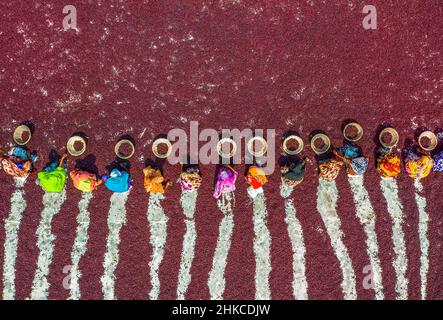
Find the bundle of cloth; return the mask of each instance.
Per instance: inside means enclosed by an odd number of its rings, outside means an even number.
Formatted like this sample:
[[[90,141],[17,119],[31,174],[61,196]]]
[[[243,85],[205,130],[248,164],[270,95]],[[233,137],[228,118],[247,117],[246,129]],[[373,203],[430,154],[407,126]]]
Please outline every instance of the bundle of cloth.
[[[20,178],[26,178],[33,172],[34,168],[34,163],[37,158],[35,153],[31,153],[27,148],[17,146],[12,149],[9,155],[0,155],[0,163],[5,173],[13,177]]]
[[[192,191],[197,190],[201,187],[202,179],[199,168],[195,166],[191,167],[184,168],[182,172],[178,181],[180,186],[181,186],[182,190],[188,191]]]
[[[306,160],[298,157],[292,157],[287,159],[287,161],[282,165],[280,170],[282,183],[291,186],[295,186],[299,184],[303,181],[305,172],[305,168]]]
[[[164,194],[169,185],[169,181],[166,181],[162,174],[161,170],[159,168],[155,168],[151,166],[147,166],[143,171],[144,177],[144,186],[145,190],[149,193],[159,193]]]
[[[66,159],[68,155],[64,154],[59,161],[55,161],[51,163],[42,171],[37,174],[37,182],[46,192],[55,193],[60,193],[65,187],[66,182],[67,178],[67,170]]]
[[[259,165],[253,165],[249,167],[246,177],[246,181],[249,185],[249,186],[247,190],[250,197],[254,199],[257,195],[264,192],[263,189],[263,185],[267,183],[269,181],[268,180],[264,171]]]
[[[215,188],[213,196],[217,199],[221,196],[228,193],[234,192],[236,189],[235,185],[238,174],[230,165],[224,165],[219,167],[217,171],[216,178]]]
[[[389,179],[397,177],[401,171],[401,161],[400,157],[392,148],[388,148],[382,147],[377,154],[376,165],[377,171],[382,178]]]

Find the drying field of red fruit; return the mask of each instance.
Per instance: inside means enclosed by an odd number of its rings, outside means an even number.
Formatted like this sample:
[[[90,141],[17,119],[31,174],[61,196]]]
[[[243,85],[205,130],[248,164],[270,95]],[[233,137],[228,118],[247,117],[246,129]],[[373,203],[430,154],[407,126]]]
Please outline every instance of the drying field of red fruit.
[[[276,129],[278,142],[287,130],[296,130],[307,144],[311,132],[320,129],[328,133],[334,145],[342,145],[341,125],[345,120],[353,119],[362,124],[365,133],[360,143],[364,151],[372,157],[378,128],[387,124],[396,128],[400,135],[400,148],[414,140],[417,132],[425,128],[439,133],[443,125],[441,110],[443,106],[443,4],[440,0],[409,1],[402,4],[390,1],[371,1],[377,9],[377,30],[366,30],[362,27],[364,1],[274,0],[270,1],[223,0],[215,1],[76,1],[77,30],[63,30],[63,1],[5,1],[0,2],[0,146],[11,148],[13,129],[24,120],[36,126],[29,148],[38,152],[37,168],[42,169],[52,149],[62,152],[72,133],[83,132],[88,136],[87,160],[102,172],[114,156],[113,145],[126,133],[136,141],[136,154],[131,160],[134,183],[126,204],[126,223],[120,231],[119,258],[115,273],[115,299],[148,299],[152,286],[150,267],[153,252],[147,215],[149,195],[144,191],[142,170],[146,162],[153,157],[151,147],[154,138],[174,128],[189,130],[189,121],[198,121],[200,128]],[[423,189],[418,202],[413,180],[403,172],[398,179],[399,199],[402,205],[408,299],[422,299],[424,287],[427,299],[443,299],[443,175],[434,173],[422,181]],[[309,159],[303,183],[295,188],[292,197],[303,235],[305,275],[308,299],[343,299],[342,268],[318,208],[318,179],[311,149],[307,146],[303,152]],[[237,185],[232,242],[226,261],[224,299],[254,299],[256,295],[253,208],[246,192],[247,185],[242,176]],[[201,166],[204,181],[197,197],[195,219],[196,232],[195,253],[190,270],[191,278],[185,299],[210,299],[208,280],[223,216],[212,196],[215,165]],[[269,290],[272,299],[294,299],[293,247],[285,218],[285,201],[280,194],[280,177],[277,169],[265,186],[270,252]],[[15,270],[15,300],[30,297],[39,254],[36,235],[43,208],[43,192],[32,175],[23,188],[26,205],[18,231]],[[108,217],[111,193],[103,188],[95,193],[88,207],[90,222],[86,252],[78,264],[82,275],[79,282],[81,299],[103,299],[101,278],[108,234]],[[82,195],[68,181],[66,199],[52,221],[53,253],[47,276],[49,299],[68,299],[70,292],[66,285],[66,266],[71,265],[71,252],[76,235],[78,208]],[[343,238],[355,275],[357,299],[375,299],[374,290],[365,285],[369,260],[365,230],[356,213],[356,204],[345,174],[337,179],[338,200],[337,207]],[[168,220],[164,255],[158,270],[159,299],[176,299],[184,236],[186,228],[178,184],[174,183],[161,203]],[[375,168],[371,165],[363,181],[376,217],[375,225],[384,299],[395,299],[398,274],[394,267],[393,223]],[[11,178],[2,173],[0,177],[0,292],[4,292],[5,224],[14,204],[11,198],[16,188]],[[164,164],[165,175],[174,182],[179,177],[180,167]],[[429,217],[425,235],[420,230],[423,216]],[[424,263],[422,248],[426,240],[429,244]],[[69,158],[69,167],[73,168],[77,159]],[[243,174],[244,165],[236,168]]]

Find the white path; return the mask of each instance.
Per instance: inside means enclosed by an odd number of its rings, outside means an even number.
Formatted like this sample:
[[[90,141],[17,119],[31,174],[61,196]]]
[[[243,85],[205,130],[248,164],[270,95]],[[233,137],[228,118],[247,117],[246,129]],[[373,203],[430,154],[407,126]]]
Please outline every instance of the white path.
[[[429,242],[427,234],[428,230],[429,216],[426,211],[426,200],[423,194],[423,188],[422,184],[420,180],[416,179],[414,184],[415,188],[415,198],[417,205],[419,213],[419,235],[421,254],[420,260],[421,264],[420,266],[421,288],[421,297],[424,301],[426,299],[427,291],[427,278],[429,267],[429,260],[428,256],[429,252]]]
[[[154,193],[150,195],[147,216],[150,229],[150,241],[153,251],[149,265],[150,267],[151,290],[149,294],[151,300],[157,300],[160,292],[160,281],[158,273],[159,268],[164,257],[164,249],[167,238],[167,232],[168,218],[165,214],[160,202],[165,198],[161,193]]]
[[[184,300],[186,292],[191,281],[191,268],[194,257],[196,238],[197,236],[194,218],[196,207],[196,203],[198,194],[197,190],[189,191],[183,190],[181,197],[181,203],[185,217],[186,231],[183,241],[183,247],[181,257],[180,269],[178,278],[177,297],[180,300]]]
[[[298,300],[308,300],[308,291],[307,293],[308,286],[306,276],[306,268],[305,255],[306,251],[302,229],[300,221],[297,219],[296,210],[293,200],[289,198],[292,193],[294,188],[285,184],[281,184],[280,191],[281,195],[285,200],[285,221],[287,225],[289,237],[291,241],[293,256],[293,279],[292,284],[294,297]]]
[[[41,220],[36,232],[37,238],[37,246],[39,250],[39,255],[37,263],[37,269],[33,281],[30,299],[35,300],[44,300],[48,299],[49,284],[47,278],[50,266],[52,262],[54,247],[55,236],[52,233],[52,220],[55,215],[60,212],[62,205],[66,199],[66,191],[64,188],[61,193],[51,193],[45,192],[43,199],[43,205],[44,207],[41,216]]]
[[[105,300],[111,300],[115,299],[115,273],[119,260],[120,230],[127,223],[126,210],[126,204],[130,191],[123,193],[114,193],[111,197],[107,223],[109,228],[106,247],[106,251],[103,264],[104,269],[104,273],[101,278],[102,290]]]
[[[327,230],[331,243],[340,265],[343,276],[343,278],[341,286],[343,291],[344,299],[349,300],[353,300],[357,299],[355,272],[347,249],[343,242],[343,233],[341,229],[341,222],[336,210],[338,197],[338,192],[335,181],[329,182],[320,179],[317,194],[317,208],[322,218]]]
[[[363,174],[358,176],[348,176],[348,180],[352,191],[356,208],[356,214],[364,228],[366,236],[366,245],[371,267],[372,281],[372,286],[375,292],[375,296],[377,300],[383,300],[384,298],[381,264],[379,258],[379,249],[376,232],[375,230],[376,214],[370,201],[368,192],[364,186]]]
[[[398,187],[396,179],[381,179],[380,182],[381,189],[387,203],[387,207],[392,221],[392,239],[394,247],[395,256],[393,260],[393,265],[396,275],[396,286],[395,288],[398,300],[406,300],[408,297],[408,280],[406,275],[408,266],[405,239],[403,228],[404,216],[403,207],[398,195]]]
[[[74,300],[79,300],[81,297],[81,293],[79,285],[79,282],[82,275],[79,269],[79,264],[81,259],[85,253],[87,248],[87,243],[89,238],[88,233],[90,222],[90,214],[88,210],[89,204],[93,197],[93,194],[89,192],[82,193],[82,197],[78,204],[79,212],[77,216],[77,225],[75,241],[74,242],[71,253],[70,288],[70,295],[69,299]]]
[[[208,286],[210,293],[211,300],[219,300],[223,299],[223,295],[224,293],[226,280],[225,279],[225,271],[229,252],[231,245],[231,240],[234,226],[233,213],[233,193],[223,194],[224,200],[219,199],[217,203],[220,210],[224,216],[219,226],[219,233],[210,273],[209,272]]]
[[[271,295],[269,283],[269,277],[271,270],[271,240],[270,233],[267,226],[267,217],[266,200],[263,192],[254,198],[253,203],[253,221],[255,238],[254,236],[254,250],[256,266],[255,279],[255,285],[256,289],[255,298],[257,300],[271,300]]]
[[[27,205],[25,198],[25,194],[22,188],[24,187],[25,179],[15,178],[16,189],[13,193],[10,200],[11,206],[11,210],[9,216],[5,219],[4,224],[5,231],[4,254],[3,277],[3,300],[11,300],[15,299],[15,285],[16,269],[15,269],[18,245],[18,233],[23,215]]]

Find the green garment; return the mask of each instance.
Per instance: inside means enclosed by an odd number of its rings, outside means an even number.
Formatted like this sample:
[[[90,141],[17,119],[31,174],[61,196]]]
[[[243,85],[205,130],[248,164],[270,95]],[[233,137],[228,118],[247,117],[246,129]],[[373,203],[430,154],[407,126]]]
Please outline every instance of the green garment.
[[[38,173],[38,181],[39,179],[41,185],[45,191],[55,193],[59,193],[64,189],[67,177],[66,170],[60,167],[58,167],[52,171],[47,172],[43,171]]]

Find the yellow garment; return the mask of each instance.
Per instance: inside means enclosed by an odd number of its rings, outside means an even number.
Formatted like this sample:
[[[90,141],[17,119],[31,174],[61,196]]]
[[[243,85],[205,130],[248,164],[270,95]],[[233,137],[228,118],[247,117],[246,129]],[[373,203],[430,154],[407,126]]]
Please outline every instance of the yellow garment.
[[[407,160],[406,163],[405,167],[406,171],[411,178],[417,179],[421,179],[427,177],[431,171],[433,166],[433,160],[430,156],[424,155],[420,155],[419,158]]]
[[[247,183],[254,189],[257,189],[263,186],[268,180],[264,171],[258,167],[256,166],[251,166],[248,171],[248,173],[246,179]]]
[[[381,177],[386,178],[393,178],[397,177],[401,170],[401,162],[400,158],[396,154],[392,152],[389,152],[384,155],[377,158],[377,170]]]
[[[159,193],[164,194],[167,187],[168,187],[169,183],[164,181],[165,180],[161,173],[160,169],[155,169],[150,166],[149,166],[143,170],[144,176],[144,187],[148,193]]]

